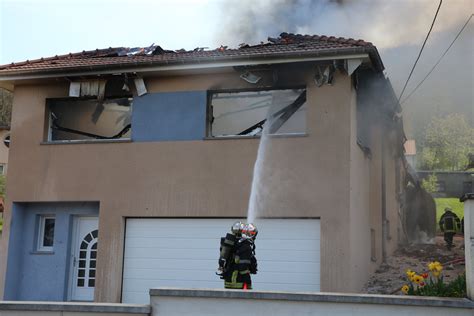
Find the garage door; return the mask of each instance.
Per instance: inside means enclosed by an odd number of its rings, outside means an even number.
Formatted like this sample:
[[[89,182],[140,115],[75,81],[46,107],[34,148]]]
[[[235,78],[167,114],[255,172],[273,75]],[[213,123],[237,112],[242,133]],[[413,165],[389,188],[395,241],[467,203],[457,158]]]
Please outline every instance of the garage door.
[[[215,274],[219,253],[220,237],[225,236],[235,219],[169,219],[127,219],[126,226],[122,302],[127,303],[149,303],[149,288],[163,287],[204,288],[223,288],[223,281]],[[302,291],[320,291],[320,224],[318,219],[258,219],[257,224],[259,232],[256,242],[256,255],[258,262],[258,275],[252,276],[253,288],[257,290]]]

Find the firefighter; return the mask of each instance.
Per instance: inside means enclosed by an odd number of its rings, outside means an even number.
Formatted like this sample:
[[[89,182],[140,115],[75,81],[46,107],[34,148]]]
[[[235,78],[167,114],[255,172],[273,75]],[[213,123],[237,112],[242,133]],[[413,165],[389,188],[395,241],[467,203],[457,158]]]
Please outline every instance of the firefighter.
[[[252,283],[250,274],[257,274],[257,261],[255,257],[255,239],[258,233],[257,227],[253,224],[245,224],[242,230],[242,236],[235,245],[234,252],[227,269],[224,273],[225,284],[225,288],[232,289],[252,289]]]
[[[244,225],[241,221],[236,221],[231,227],[231,232],[226,234],[226,237],[221,237],[220,252],[220,256],[218,262],[218,268],[216,274],[222,277],[220,278],[224,280],[224,275],[226,268],[230,261],[228,260],[232,257],[234,250],[236,244],[241,237]]]
[[[460,221],[457,215],[452,212],[451,208],[447,207],[444,213],[441,217],[439,223],[440,228],[444,235],[444,239],[447,245],[447,249],[450,250],[453,246],[453,237],[460,229]]]

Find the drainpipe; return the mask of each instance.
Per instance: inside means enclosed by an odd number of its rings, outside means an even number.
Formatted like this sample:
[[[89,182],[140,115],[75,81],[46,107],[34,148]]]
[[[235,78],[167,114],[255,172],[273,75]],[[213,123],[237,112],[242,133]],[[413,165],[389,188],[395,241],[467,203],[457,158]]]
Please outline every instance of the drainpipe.
[[[387,265],[387,252],[386,248],[387,236],[387,225],[386,202],[386,185],[385,162],[385,156],[384,133],[382,130],[381,135],[381,191],[382,225],[382,261],[382,265]]]

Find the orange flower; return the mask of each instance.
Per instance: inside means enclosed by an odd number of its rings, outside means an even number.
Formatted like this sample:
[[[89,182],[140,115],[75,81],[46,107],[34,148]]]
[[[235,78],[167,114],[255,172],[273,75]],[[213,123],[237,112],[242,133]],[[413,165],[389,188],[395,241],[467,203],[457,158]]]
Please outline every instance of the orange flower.
[[[425,279],[426,279],[430,276],[429,275],[428,273],[424,273],[420,275]]]

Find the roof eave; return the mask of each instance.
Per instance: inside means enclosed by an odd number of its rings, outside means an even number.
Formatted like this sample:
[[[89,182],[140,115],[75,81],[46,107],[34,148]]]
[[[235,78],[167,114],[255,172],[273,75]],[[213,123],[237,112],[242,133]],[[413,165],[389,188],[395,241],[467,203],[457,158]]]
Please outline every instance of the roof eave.
[[[21,70],[4,72],[0,71],[0,82],[5,81],[37,79],[46,78],[63,77],[67,75],[69,77],[90,75],[111,74],[119,72],[137,72],[141,73],[174,70],[199,69],[250,65],[261,64],[272,64],[311,61],[340,59],[363,58],[369,57],[374,67],[377,71],[383,71],[384,67],[377,50],[374,46],[364,46],[360,47],[327,50],[320,52],[296,52],[276,54],[272,53],[249,56],[226,56],[209,58],[196,60],[169,62],[170,61],[145,63],[139,62],[131,62],[111,65],[111,64],[88,66],[68,67],[52,69],[34,70]]]

